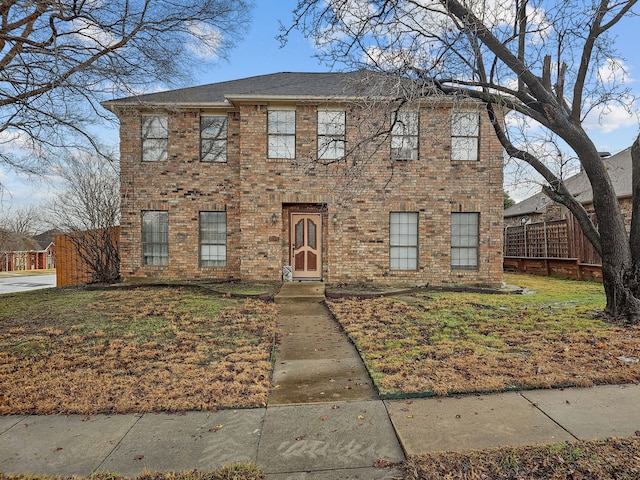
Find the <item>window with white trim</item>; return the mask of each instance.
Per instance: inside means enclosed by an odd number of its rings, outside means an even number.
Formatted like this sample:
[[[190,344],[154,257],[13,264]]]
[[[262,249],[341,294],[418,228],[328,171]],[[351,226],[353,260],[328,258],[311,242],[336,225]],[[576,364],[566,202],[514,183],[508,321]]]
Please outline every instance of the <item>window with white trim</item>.
[[[317,113],[318,127],[318,160],[338,160],[343,158],[345,154],[345,149],[346,115],[344,111],[320,110]]]
[[[392,113],[391,142],[391,158],[394,160],[418,160],[418,154],[419,115],[417,111],[401,110]]]
[[[142,214],[142,243],[143,265],[160,266],[166,266],[168,263],[168,212],[164,211],[144,211]]]
[[[479,159],[479,114],[475,111],[459,111],[452,113],[451,124],[451,160],[476,161]]]
[[[227,162],[227,115],[202,115],[200,119],[200,158],[202,162],[216,162],[223,163]]]
[[[479,229],[479,213],[457,212],[451,213],[451,268],[454,270],[478,270]]]
[[[168,117],[165,115],[143,115],[141,124],[142,130],[142,160],[152,162],[163,162],[168,160]]]
[[[206,267],[211,266],[217,267],[226,266],[226,251],[227,235],[226,212],[214,211],[204,211],[200,213],[200,266]]]
[[[295,110],[268,110],[268,158],[291,159],[295,159],[295,141],[296,119],[296,114]]]
[[[394,212],[390,214],[390,270],[418,270],[418,212]]]

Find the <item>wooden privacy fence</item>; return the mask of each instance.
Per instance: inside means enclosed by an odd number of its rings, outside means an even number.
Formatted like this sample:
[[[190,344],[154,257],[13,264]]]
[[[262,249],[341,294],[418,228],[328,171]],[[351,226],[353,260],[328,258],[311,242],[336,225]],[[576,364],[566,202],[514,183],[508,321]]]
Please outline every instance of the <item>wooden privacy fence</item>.
[[[504,232],[504,270],[541,275],[551,275],[559,277],[601,281],[601,259],[593,247],[582,233],[574,216],[566,219],[515,226],[506,226]]]
[[[75,232],[56,236],[55,240],[56,248],[56,278],[58,287],[77,285],[96,282],[95,273],[89,264],[90,257],[97,252],[106,255],[116,255],[119,243],[120,226],[103,229],[81,232]],[[92,248],[96,244],[103,244],[99,249]],[[105,245],[108,241],[109,245]],[[111,250],[115,249],[115,253]]]

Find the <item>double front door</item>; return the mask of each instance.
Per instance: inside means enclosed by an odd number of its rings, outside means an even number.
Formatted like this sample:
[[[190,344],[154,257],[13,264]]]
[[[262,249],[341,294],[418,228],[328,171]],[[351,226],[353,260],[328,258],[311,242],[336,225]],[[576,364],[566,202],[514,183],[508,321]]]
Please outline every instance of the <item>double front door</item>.
[[[290,242],[291,248],[291,256],[292,274],[294,279],[299,279],[320,280],[322,277],[322,254],[321,250],[322,238],[322,218],[320,213],[291,213],[291,238]]]

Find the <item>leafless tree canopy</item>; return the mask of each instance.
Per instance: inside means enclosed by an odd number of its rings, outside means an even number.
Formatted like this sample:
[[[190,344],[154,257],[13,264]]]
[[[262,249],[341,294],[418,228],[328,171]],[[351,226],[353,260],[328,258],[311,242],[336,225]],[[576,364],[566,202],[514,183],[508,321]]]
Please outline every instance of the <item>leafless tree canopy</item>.
[[[48,210],[49,222],[55,227],[67,232],[74,232],[111,227],[119,224],[120,208],[119,171],[117,163],[106,162],[95,156],[85,154],[68,159],[63,167],[58,168],[60,177],[62,181],[61,190],[54,198]]]
[[[563,204],[574,214],[586,235],[603,258],[603,274],[607,299],[606,313],[618,320],[635,323],[640,322],[640,257],[633,251],[640,238],[629,238],[612,184],[594,143],[582,125],[585,117],[607,105],[633,109],[633,100],[624,82],[624,63],[619,60],[614,48],[615,29],[620,23],[636,16],[636,0],[569,0],[561,2],[548,0],[299,0],[292,25],[284,28],[283,41],[291,29],[298,28],[314,40],[325,60],[331,64],[340,62],[432,83],[442,94],[477,99],[483,103],[493,121],[495,131],[509,157],[531,166],[543,180],[545,193],[555,201]],[[569,192],[562,179],[567,159],[562,157],[564,150],[578,160],[591,182],[599,228],[595,227],[584,208]],[[509,112],[506,126],[499,120],[502,112]],[[631,223],[640,221],[637,215]]]
[[[195,66],[223,56],[247,26],[250,0],[119,0],[97,1],[45,0],[6,0],[0,6],[0,163],[25,171],[40,173],[43,166],[63,147],[99,148],[89,127],[101,121],[104,111],[97,103],[117,96],[144,91],[154,84],[175,84],[185,79]]]
[[[43,219],[41,209],[36,206],[31,205],[22,207],[10,207],[0,210],[0,229],[23,236],[33,236],[37,233],[42,230]]]
[[[47,217],[52,227],[66,232],[69,242],[74,246],[76,254],[90,271],[88,272],[95,282],[113,282],[119,278],[119,262],[118,239],[112,227],[118,225],[120,216],[120,200],[118,164],[106,162],[94,155],[85,154],[73,157],[65,162],[64,168],[58,168],[63,183],[61,192],[55,197],[48,208]]]

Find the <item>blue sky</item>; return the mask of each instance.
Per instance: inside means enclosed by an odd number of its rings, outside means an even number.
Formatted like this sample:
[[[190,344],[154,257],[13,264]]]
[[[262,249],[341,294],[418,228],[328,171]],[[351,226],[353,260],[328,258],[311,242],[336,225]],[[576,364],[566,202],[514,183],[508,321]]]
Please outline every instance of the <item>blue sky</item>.
[[[279,21],[288,24],[292,17],[292,11],[296,4],[296,0],[256,0],[252,24],[244,39],[230,52],[228,60],[221,60],[218,65],[204,72],[197,73],[194,84],[204,84],[284,71],[325,71],[329,68],[319,62],[314,56],[315,52],[310,42],[297,32],[292,34],[286,46],[281,49],[280,42],[275,38],[279,31]],[[56,187],[39,180],[22,178],[13,173],[4,172],[0,168],[0,181],[5,187],[6,191],[1,200],[0,209],[15,206],[44,203]],[[592,131],[593,137],[599,150],[614,153],[629,147],[638,132],[638,125],[612,113],[602,126],[595,127]],[[636,95],[640,98],[640,52],[635,40],[640,22],[636,17],[623,22],[616,45],[623,58],[628,69],[629,83]],[[110,132],[107,137],[110,141],[115,142],[117,138],[115,132]]]

